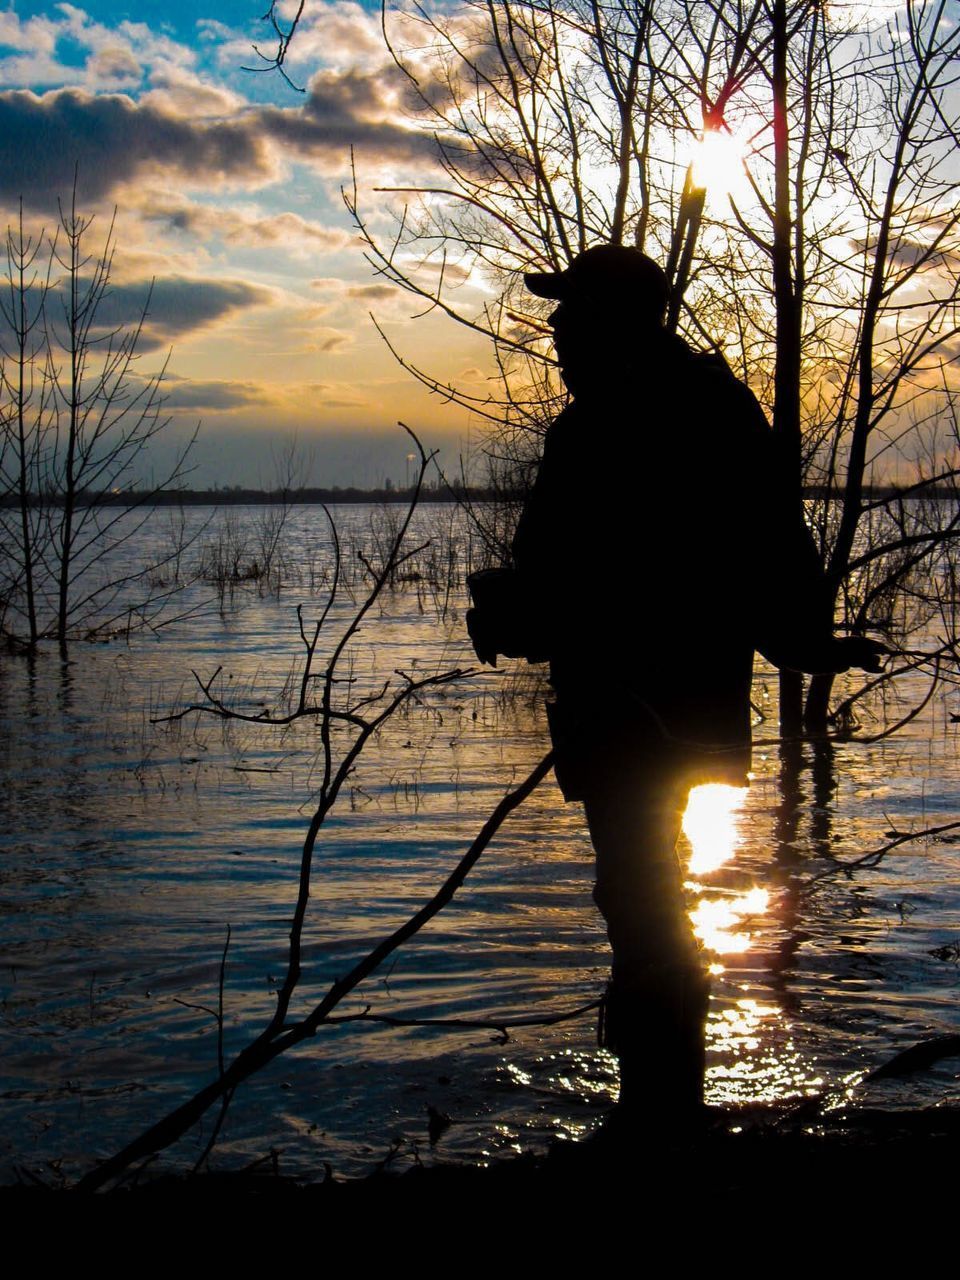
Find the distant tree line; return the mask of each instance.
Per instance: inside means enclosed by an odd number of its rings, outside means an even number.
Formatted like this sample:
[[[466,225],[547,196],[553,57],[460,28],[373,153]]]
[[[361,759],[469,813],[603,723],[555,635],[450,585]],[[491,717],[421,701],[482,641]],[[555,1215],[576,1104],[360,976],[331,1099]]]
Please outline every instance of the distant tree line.
[[[259,505],[355,505],[407,504],[413,489],[403,487],[365,488],[352,486],[308,487],[293,490],[259,489],[235,485],[210,489],[175,488],[156,491],[135,488],[103,492],[79,491],[73,496],[77,506],[131,507],[146,496],[153,507]],[[452,503],[465,505],[503,501],[519,503],[527,494],[524,488],[501,489],[487,486],[452,484],[425,486],[418,495],[418,505]],[[901,488],[891,485],[864,485],[863,494],[867,501],[888,501],[901,496]],[[926,497],[942,501],[956,500],[956,491],[950,486],[932,486],[925,490]],[[63,494],[28,495],[28,504],[55,506],[63,503]],[[802,491],[804,499],[817,500],[825,498],[829,492],[824,485],[804,485]],[[17,509],[21,503],[18,494],[0,494],[0,509]],[[676,484],[664,486],[682,499],[685,487],[681,478]],[[642,493],[643,483],[637,482],[637,493]]]

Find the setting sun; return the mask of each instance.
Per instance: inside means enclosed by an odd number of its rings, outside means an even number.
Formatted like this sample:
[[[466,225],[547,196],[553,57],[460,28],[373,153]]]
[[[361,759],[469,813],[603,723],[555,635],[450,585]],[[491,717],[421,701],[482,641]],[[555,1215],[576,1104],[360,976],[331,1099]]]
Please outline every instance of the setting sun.
[[[705,129],[702,138],[695,143],[691,159],[691,178],[695,188],[704,189],[711,195],[732,195],[736,197],[746,189],[744,166],[746,147],[743,139],[737,135],[714,129]]]

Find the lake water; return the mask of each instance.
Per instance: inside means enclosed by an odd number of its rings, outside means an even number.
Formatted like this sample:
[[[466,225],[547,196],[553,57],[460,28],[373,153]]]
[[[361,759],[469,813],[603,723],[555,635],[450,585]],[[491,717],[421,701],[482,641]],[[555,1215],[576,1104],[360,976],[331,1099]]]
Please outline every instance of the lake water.
[[[261,596],[250,583],[219,603],[211,585],[195,582],[174,603],[192,616],[159,631],[74,647],[65,665],[54,651],[0,657],[0,717],[3,723],[2,860],[0,1179],[10,1181],[23,1166],[51,1181],[83,1172],[216,1074],[218,976],[228,925],[232,931],[224,981],[224,1052],[235,1054],[271,1016],[281,975],[303,840],[318,785],[319,732],[312,718],[284,728],[198,717],[152,724],[199,694],[192,670],[228,703],[251,713],[280,707],[303,667],[296,606],[308,622],[321,611],[331,540],[320,508],[296,508],[282,531],[284,589]],[[749,789],[699,792],[689,810],[690,906],[715,971],[709,1023],[708,1098],[714,1105],[781,1102],[826,1093],[829,1107],[930,1107],[960,1101],[957,1058],[905,1079],[864,1084],[861,1077],[919,1039],[960,1030],[960,831],[902,844],[873,866],[843,867],[899,834],[960,820],[956,695],[950,686],[898,735],[875,744],[785,751],[776,745],[775,676],[757,668],[755,776]],[[491,1030],[353,1023],[329,1027],[249,1081],[236,1096],[213,1161],[236,1169],[277,1151],[280,1171],[304,1177],[367,1172],[380,1162],[441,1159],[482,1162],[592,1132],[616,1095],[615,1061],[596,1046],[594,1013],[512,1032],[507,1044]],[[522,662],[436,688],[392,719],[364,753],[318,843],[301,983],[291,1013],[304,1013],[339,975],[432,895],[505,791],[546,752],[542,687]],[[484,1021],[547,1016],[596,1000],[605,982],[609,951],[591,898],[592,858],[579,806],[564,804],[550,779],[509,819],[452,904],[344,1003],[341,1013]],[[415,676],[475,665],[462,627],[463,588],[434,588],[421,579],[384,594],[355,641],[349,673],[359,691],[404,670]],[[441,558],[463,556],[462,531],[449,508],[424,508],[413,535]],[[335,508],[351,574],[357,544],[372,554],[382,512]],[[188,1168],[203,1149],[210,1122],[163,1156],[158,1167]],[[265,512],[247,507],[214,515],[204,540],[226,525],[253,535]],[[342,597],[326,624],[334,636],[353,607]],[[158,513],[150,537],[158,545],[171,535],[167,513]],[[452,1121],[432,1148],[429,1109]],[[908,703],[924,690],[920,676],[900,691]],[[151,554],[146,544],[124,549],[131,562]],[[615,697],[617,670],[610,669],[604,688]]]

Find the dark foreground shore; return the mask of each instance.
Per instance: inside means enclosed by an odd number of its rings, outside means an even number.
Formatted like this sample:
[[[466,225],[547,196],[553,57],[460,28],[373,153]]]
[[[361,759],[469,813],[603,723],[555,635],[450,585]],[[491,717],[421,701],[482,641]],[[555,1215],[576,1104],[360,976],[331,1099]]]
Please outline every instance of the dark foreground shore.
[[[960,1106],[945,1106],[918,1112],[861,1112],[812,1121],[771,1113],[715,1114],[696,1133],[651,1136],[642,1125],[615,1137],[605,1133],[584,1143],[559,1143],[544,1157],[521,1156],[484,1168],[439,1163],[398,1174],[386,1171],[358,1181],[328,1177],[308,1186],[283,1176],[267,1161],[253,1172],[139,1179],[107,1193],[87,1197],[26,1182],[0,1190],[0,1205],[7,1220],[34,1209],[51,1222],[64,1214],[73,1219],[215,1220],[221,1223],[283,1222],[285,1230],[339,1230],[362,1223],[401,1222],[427,1244],[460,1230],[488,1230],[491,1224],[544,1234],[556,1248],[568,1232],[583,1230],[584,1216],[616,1234],[640,1231],[654,1237],[688,1219],[701,1235],[709,1225],[736,1232],[796,1230],[798,1219],[814,1225],[836,1215],[872,1233],[896,1232],[909,1224],[938,1221],[948,1230],[957,1200],[960,1146]]]

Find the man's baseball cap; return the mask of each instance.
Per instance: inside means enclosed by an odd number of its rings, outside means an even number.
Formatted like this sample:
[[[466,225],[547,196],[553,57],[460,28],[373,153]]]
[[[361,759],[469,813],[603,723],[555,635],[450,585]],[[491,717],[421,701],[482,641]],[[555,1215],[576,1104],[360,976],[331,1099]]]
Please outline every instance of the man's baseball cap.
[[[637,248],[623,245],[601,245],[587,249],[576,256],[564,271],[526,274],[524,278],[526,287],[537,296],[563,301],[587,298],[621,307],[628,302],[662,318],[669,296],[669,287],[666,275],[657,263]]]

